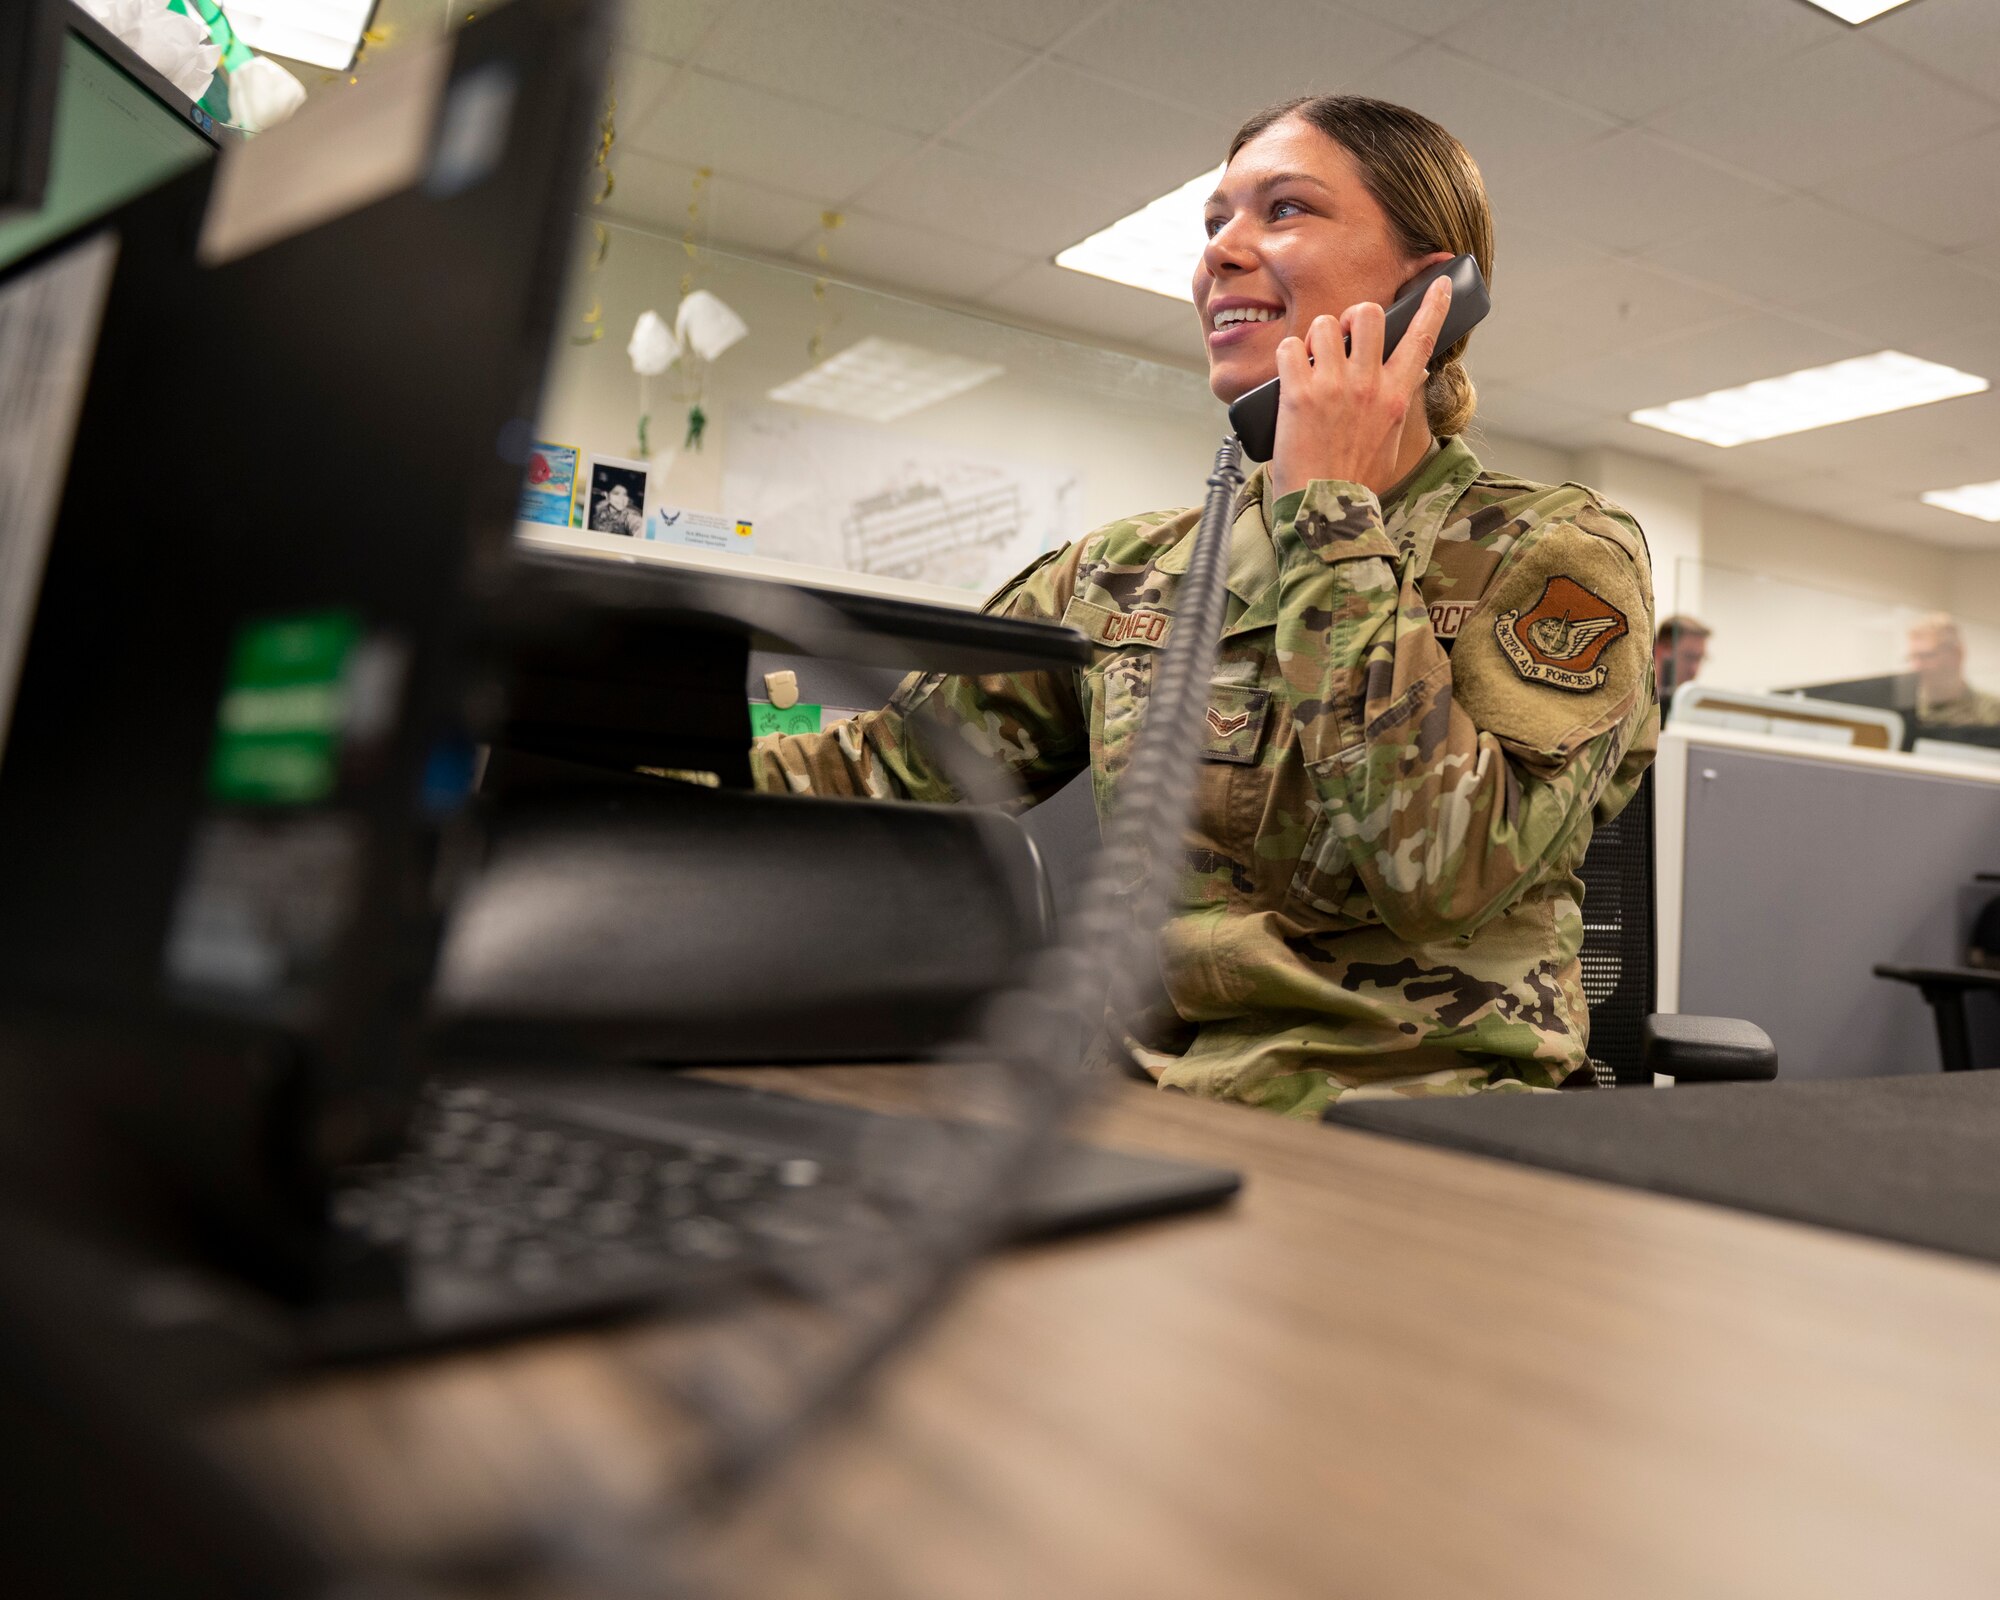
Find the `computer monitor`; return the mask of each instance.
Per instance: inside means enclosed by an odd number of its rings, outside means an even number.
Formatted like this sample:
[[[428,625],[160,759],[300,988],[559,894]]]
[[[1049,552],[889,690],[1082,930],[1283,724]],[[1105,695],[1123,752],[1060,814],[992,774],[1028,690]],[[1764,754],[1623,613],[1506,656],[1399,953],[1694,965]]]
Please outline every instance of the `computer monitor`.
[[[239,1225],[292,1212],[314,1228],[324,1175],[401,1136],[417,1081],[415,1032],[433,953],[441,866],[471,774],[468,736],[486,692],[474,636],[486,587],[505,566],[608,49],[609,7],[600,0],[515,0],[404,63],[394,114],[356,89],[22,260],[0,290],[16,294],[110,240],[117,254],[31,623],[0,647],[20,663],[0,764],[0,999],[8,1070],[86,1090],[213,1215]],[[350,209],[292,217],[285,235],[258,235],[304,193],[335,193],[349,179]],[[180,404],[192,374],[208,371],[225,352],[231,392],[196,412]],[[362,138],[324,124],[376,108]]]
[[[66,0],[32,0],[10,7],[0,40],[21,50],[0,69],[0,179],[0,270],[177,174],[211,159],[220,144],[235,137],[92,17]]]

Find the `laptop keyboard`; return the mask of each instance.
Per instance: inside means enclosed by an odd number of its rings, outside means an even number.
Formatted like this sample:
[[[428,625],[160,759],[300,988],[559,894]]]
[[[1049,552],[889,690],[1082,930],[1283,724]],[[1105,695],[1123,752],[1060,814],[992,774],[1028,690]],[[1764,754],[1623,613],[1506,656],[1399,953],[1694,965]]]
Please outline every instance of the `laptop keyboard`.
[[[723,1139],[623,1135],[525,1106],[487,1087],[434,1087],[419,1112],[408,1151],[393,1162],[357,1170],[332,1200],[334,1224],[371,1245],[398,1251],[408,1260],[413,1292],[435,1315],[476,1315],[481,1306],[528,1299],[609,1301],[732,1277],[766,1262],[774,1247],[803,1247],[840,1206],[819,1161],[764,1154]]]

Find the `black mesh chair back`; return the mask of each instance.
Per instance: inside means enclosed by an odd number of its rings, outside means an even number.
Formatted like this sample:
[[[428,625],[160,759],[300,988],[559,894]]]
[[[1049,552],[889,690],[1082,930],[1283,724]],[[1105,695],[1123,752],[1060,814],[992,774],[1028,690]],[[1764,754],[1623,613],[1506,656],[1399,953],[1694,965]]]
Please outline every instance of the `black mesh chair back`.
[[[1655,983],[1653,773],[1648,769],[1630,803],[1613,821],[1598,824],[1579,872],[1585,887],[1583,906],[1584,935],[1580,956],[1583,986],[1590,1013],[1590,1054],[1601,1086],[1651,1085],[1651,1073],[1643,1067],[1643,1024],[1654,1008]]]

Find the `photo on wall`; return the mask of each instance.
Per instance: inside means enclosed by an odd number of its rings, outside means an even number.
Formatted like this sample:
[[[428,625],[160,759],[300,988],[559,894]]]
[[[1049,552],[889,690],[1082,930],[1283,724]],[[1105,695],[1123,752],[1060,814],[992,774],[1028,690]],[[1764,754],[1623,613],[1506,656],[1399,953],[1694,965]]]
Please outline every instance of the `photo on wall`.
[[[643,532],[649,466],[643,461],[593,455],[586,457],[581,524],[588,532],[638,538]]]

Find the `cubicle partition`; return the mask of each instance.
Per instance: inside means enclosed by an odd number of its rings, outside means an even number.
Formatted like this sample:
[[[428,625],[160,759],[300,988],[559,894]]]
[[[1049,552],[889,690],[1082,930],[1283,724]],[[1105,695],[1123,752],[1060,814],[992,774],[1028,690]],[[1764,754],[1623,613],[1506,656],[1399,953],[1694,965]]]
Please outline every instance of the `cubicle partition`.
[[[1778,1047],[1781,1078],[1843,1078],[1939,1071],[1938,1046],[1930,1012],[1914,988],[1872,976],[1878,962],[1952,965],[1962,961],[1963,886],[1978,872],[2000,872],[2000,773],[1948,762],[1711,728],[1671,726],[1663,736],[1656,775],[1660,1010],[1745,1017],[1767,1029]],[[1974,1060],[1993,1059],[2000,1046],[2000,1008],[1988,1005],[1973,1017]]]

